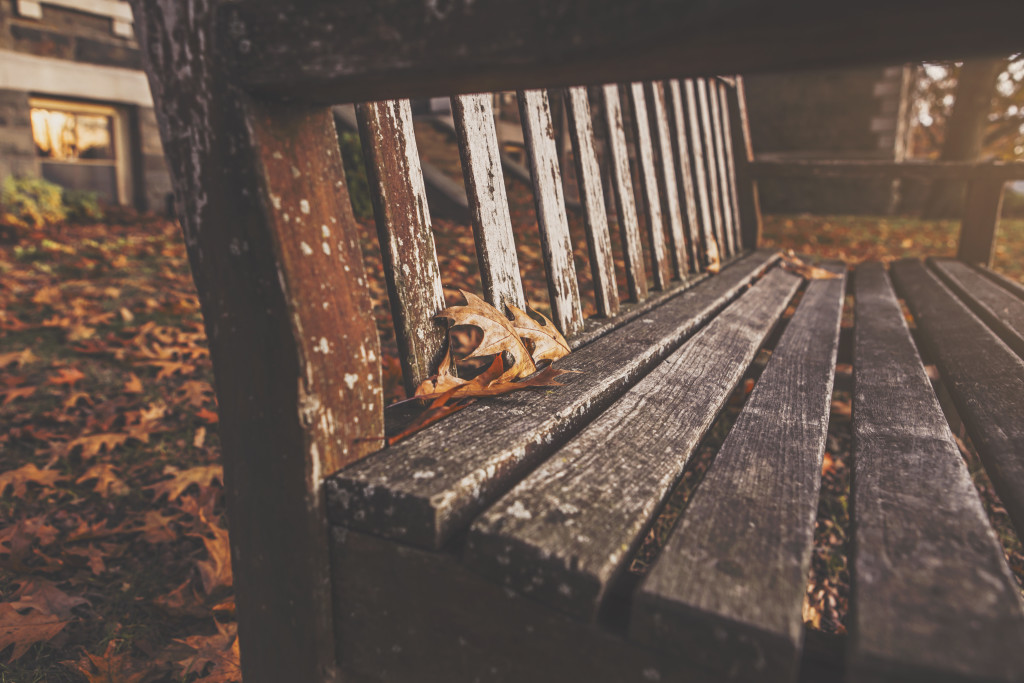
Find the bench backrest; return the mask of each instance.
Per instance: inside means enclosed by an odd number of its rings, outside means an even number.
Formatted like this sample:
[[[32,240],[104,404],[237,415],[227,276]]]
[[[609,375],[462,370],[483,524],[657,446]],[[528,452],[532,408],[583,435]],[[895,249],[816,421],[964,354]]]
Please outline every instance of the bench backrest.
[[[652,156],[639,149],[646,213],[662,212],[671,240],[654,246],[656,283],[706,267],[707,245],[713,242],[727,255],[756,242],[756,227],[746,219],[750,194],[717,169],[744,158],[736,117],[722,115],[722,81],[693,82],[701,135],[681,136],[673,79],[807,65],[946,56],[1019,50],[1024,4],[999,0],[848,3],[840,8],[802,0],[782,6],[762,0],[686,3],[659,0],[613,3],[564,0],[410,2],[131,0],[181,219],[205,318],[216,375],[244,676],[249,680],[327,680],[335,678],[327,532],[321,484],[324,475],[378,448],[383,428],[380,351],[330,104],[392,100],[360,108],[367,136],[404,137],[406,151],[411,147],[406,106],[399,98],[647,80],[646,86],[627,88],[633,109],[651,102],[655,120],[633,117],[650,128]],[[428,319],[441,301],[429,243],[429,222],[414,157],[395,143],[371,153],[383,249],[391,271],[396,327],[401,330],[407,383],[430,372],[438,338]],[[465,94],[455,102],[487,297],[519,299],[499,183],[492,182],[494,141],[477,97]],[[566,253],[558,183],[549,182],[538,193],[557,320],[569,332],[581,326]],[[696,198],[689,200],[681,167],[676,177],[680,203],[665,210],[659,198],[672,194],[668,165],[655,160],[669,138],[674,145],[701,143],[707,165],[703,174],[692,170]],[[551,149],[543,134],[543,94],[523,98],[534,171],[551,167]],[[611,145],[619,220],[635,243],[621,140]],[[582,97],[570,96],[581,162],[588,159]],[[645,280],[635,244],[627,261],[631,297],[641,299]],[[615,311],[608,270],[596,276],[608,315]],[[409,281],[394,259],[420,255]],[[594,244],[595,261],[607,267],[605,246]],[[593,234],[600,233],[600,216],[586,209]],[[615,93],[607,90],[603,109],[615,109]],[[592,208],[598,194],[592,187],[582,194]],[[693,105],[684,81],[685,106]]]

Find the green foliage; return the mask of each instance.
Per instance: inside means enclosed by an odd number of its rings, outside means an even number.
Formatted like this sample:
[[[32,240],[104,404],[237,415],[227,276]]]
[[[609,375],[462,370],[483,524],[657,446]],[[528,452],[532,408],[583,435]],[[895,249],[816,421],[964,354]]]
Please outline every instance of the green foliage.
[[[83,223],[101,221],[104,217],[104,212],[99,203],[97,194],[93,192],[65,189],[63,193],[63,199],[68,221]]]
[[[346,177],[353,210],[356,216],[360,218],[367,218],[372,217],[373,211],[362,148],[358,134],[350,131],[339,131],[339,140]]]
[[[42,179],[25,176],[7,176],[0,187],[0,224],[23,230],[36,230],[63,222],[67,217],[62,195],[62,188],[58,185]]]

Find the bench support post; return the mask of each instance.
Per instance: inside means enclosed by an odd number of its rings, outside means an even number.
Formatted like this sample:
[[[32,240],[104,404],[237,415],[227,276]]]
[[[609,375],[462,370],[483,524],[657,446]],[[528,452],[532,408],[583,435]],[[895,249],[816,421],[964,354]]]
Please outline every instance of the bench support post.
[[[379,347],[333,121],[328,107],[279,105],[250,99],[219,71],[212,0],[137,0],[132,4],[181,221],[215,367],[243,675],[246,681],[336,681],[327,529],[322,491],[322,476],[379,447],[382,430]]]
[[[759,203],[758,186],[751,167],[754,157],[743,83],[742,77],[737,75],[733,87],[728,87],[729,115],[732,138],[732,147],[735,151],[735,167],[740,229],[741,245],[744,250],[757,249],[760,244],[763,226]]]
[[[962,218],[957,257],[965,262],[990,267],[993,259],[995,234],[1001,210],[1004,181],[990,176],[990,174],[983,173],[971,179],[968,183]]]

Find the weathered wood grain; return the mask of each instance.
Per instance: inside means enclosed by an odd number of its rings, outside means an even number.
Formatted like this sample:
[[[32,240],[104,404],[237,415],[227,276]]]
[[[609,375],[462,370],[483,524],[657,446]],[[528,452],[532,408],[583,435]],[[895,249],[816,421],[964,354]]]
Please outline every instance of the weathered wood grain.
[[[704,138],[700,123],[700,113],[695,84],[692,79],[686,79],[684,83],[685,101],[687,113],[688,133],[686,137],[691,144],[692,154],[693,176],[696,180],[697,198],[700,209],[700,231],[702,239],[703,251],[701,255],[701,264],[706,267],[709,263],[709,244],[718,242],[714,230],[714,221],[712,217],[712,206],[709,185],[710,175],[705,154]]]
[[[562,183],[547,91],[539,90],[519,91],[517,95],[527,153],[529,160],[535,201],[553,321],[564,335],[575,335],[583,329],[583,320]]]
[[[855,294],[853,433],[854,480],[852,484],[854,529],[853,604],[848,660],[852,679],[861,681],[950,680],[1020,681],[1024,671],[1024,612],[1019,588],[1013,579],[916,350],[897,301],[880,263],[858,267]],[[902,269],[905,288],[917,303],[918,286],[941,287],[918,263],[912,270]],[[920,304],[918,322],[925,336],[934,335],[929,304]],[[951,315],[945,295],[933,297],[945,316]]]
[[[944,282],[993,330],[1020,356],[1024,358],[1024,301],[997,284],[977,270],[962,262],[951,260],[930,259],[928,263]]]
[[[246,681],[332,681],[336,674],[328,551],[322,475],[378,447],[383,431],[378,343],[358,243],[359,227],[352,215],[334,124],[329,107],[281,106],[251,101],[218,68],[212,2],[134,2],[135,29],[149,80],[165,156],[177,199],[177,210],[200,301],[216,379],[219,420],[242,667]],[[323,252],[322,224],[331,227],[330,255]],[[344,378],[356,376],[359,384],[350,388]]]
[[[732,679],[795,681],[803,640],[802,608],[813,546],[823,452],[825,448],[845,286],[844,279],[811,281],[740,414],[676,528],[633,598],[630,637],[663,650],[685,649],[706,667]]]
[[[664,84],[660,82],[650,82],[645,84],[645,91],[649,104],[650,128],[657,153],[657,174],[659,194],[662,200],[662,215],[667,218],[670,251],[672,258],[672,273],[674,278],[685,279],[689,268],[689,264],[676,171],[676,167],[665,96]]]
[[[733,134],[732,139],[735,154],[731,156],[736,168],[736,175],[741,243],[744,249],[755,249],[759,247],[763,227],[759,201],[757,181],[752,169],[754,157],[747,110],[743,78],[737,75],[733,79],[733,86],[728,89],[728,101],[729,124]]]
[[[962,217],[957,254],[957,258],[966,262],[991,268],[994,252],[995,234],[1001,212],[1004,186],[1004,180],[999,178],[982,177],[968,182]]]
[[[952,396],[958,413],[965,423],[994,486],[1017,529],[1024,528],[1024,427],[1024,362],[955,297],[938,278],[917,261],[901,261],[893,264],[891,272],[899,293],[905,300],[917,323],[919,343],[934,357],[944,384]]]
[[[801,279],[777,268],[721,313],[677,351],[673,353],[548,460],[477,519],[470,528],[463,556],[467,565],[504,585],[582,619],[593,619],[613,579],[617,576],[680,476],[683,468],[798,288]]]
[[[607,142],[612,183],[622,244],[628,291],[631,301],[641,301],[647,297],[648,289],[635,204],[629,158],[621,107],[619,85],[604,85],[602,89],[604,116],[608,135]]]
[[[720,255],[724,256],[728,255],[724,232],[721,196],[719,185],[720,179],[718,172],[717,153],[712,125],[708,89],[706,79],[698,78],[695,82],[700,125],[699,129],[705,152],[705,159],[710,210],[713,228]]]
[[[596,3],[591,0],[532,0],[438,4],[409,0],[380,3],[339,3],[334,0],[266,0],[224,4],[218,41],[238,83],[274,97],[332,102],[361,101],[678,77],[719,73],[745,73],[862,64],[894,64],[925,59],[961,59],[967,56],[1011,54],[1020,49],[1019,27],[1024,21],[1024,8],[1006,0],[978,0],[969,4],[954,0],[902,3],[866,0],[854,5],[793,2],[782,5],[768,0],[724,0],[712,3],[641,0],[625,3]]]
[[[735,252],[743,251],[742,229],[741,225],[736,172],[736,164],[730,118],[731,117],[727,90],[729,86],[722,83],[717,83],[720,107],[720,120],[724,152],[727,193],[727,203],[731,206],[732,228],[731,233]]]
[[[689,259],[691,272],[699,272],[703,266],[700,256],[701,242],[697,200],[693,178],[693,170],[690,160],[690,146],[687,140],[686,123],[686,111],[683,104],[681,86],[677,79],[668,80],[671,108],[671,134],[676,150],[674,157],[677,175],[679,179],[686,212],[687,240],[689,244]]]
[[[474,217],[473,227],[480,272],[486,301],[502,311],[507,302],[525,310],[525,302],[501,165],[490,94],[454,96],[451,101],[467,194]]]
[[[711,78],[705,82],[710,108],[710,128],[714,145],[717,171],[717,176],[722,215],[722,227],[724,235],[725,253],[730,256],[736,253],[736,245],[734,237],[735,226],[733,216],[729,178],[723,137],[722,120],[719,95],[717,79]]]
[[[339,658],[346,681],[388,681],[412,683],[457,683],[482,680],[491,683],[565,683],[573,681],[592,683],[650,683],[654,681],[686,681],[690,683],[717,683],[721,680],[692,665],[687,652],[660,653],[631,642],[598,626],[572,619],[530,599],[507,590],[465,568],[454,553],[420,550],[357,532],[336,530],[332,544],[336,592],[337,636]]]
[[[645,220],[648,236],[648,243],[653,272],[655,289],[662,290],[666,288],[670,279],[670,266],[666,252],[662,208],[649,121],[643,83],[636,82],[627,86],[628,97],[632,110],[631,127],[641,187]]]
[[[607,317],[614,316],[619,309],[619,299],[601,177],[601,171],[595,147],[595,140],[587,89],[583,86],[566,89],[564,96],[567,108],[569,131],[573,149],[573,155],[586,232],[598,316]]]
[[[426,193],[413,126],[410,103],[407,99],[357,105],[357,116],[382,257],[392,316],[406,391],[411,396],[417,386],[435,372],[444,347],[445,328],[432,318],[445,306]],[[322,229],[324,241],[330,238],[330,228],[324,224]]]
[[[757,252],[650,311],[557,362],[558,367],[582,372],[560,376],[563,386],[541,391],[523,392],[476,403],[433,428],[424,430],[352,467],[344,469],[328,480],[328,501],[334,523],[425,547],[440,547],[490,503],[520,480],[525,474],[643,376],[650,369],[738,295],[776,256]]]
[[[1002,274],[987,268],[981,267],[976,270],[981,273],[994,282],[1019,298],[1024,299],[1024,285]]]

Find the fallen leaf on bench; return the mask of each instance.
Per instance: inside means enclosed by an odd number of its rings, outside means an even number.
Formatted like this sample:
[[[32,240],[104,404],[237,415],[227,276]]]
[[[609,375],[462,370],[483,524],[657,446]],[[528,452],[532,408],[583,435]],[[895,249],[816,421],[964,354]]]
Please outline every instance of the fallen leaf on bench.
[[[451,319],[453,325],[470,325],[480,328],[484,335],[479,345],[467,358],[488,356],[508,352],[513,358],[512,366],[502,374],[499,380],[514,379],[532,374],[536,371],[536,366],[521,338],[505,315],[471,292],[460,290],[467,302],[466,306],[455,306],[444,309],[435,317]]]
[[[706,250],[708,263],[705,269],[707,273],[716,274],[721,270],[721,259],[717,243],[713,238],[712,240],[708,241]]]
[[[547,317],[535,311],[531,311],[542,318],[544,322],[543,326],[522,310],[512,305],[507,305],[513,315],[513,326],[515,330],[523,340],[532,345],[532,356],[535,363],[544,360],[556,360],[570,354],[570,347],[564,337]]]
[[[840,274],[818,267],[808,264],[790,252],[782,254],[782,267],[788,271],[809,280],[837,279],[842,276]]]

